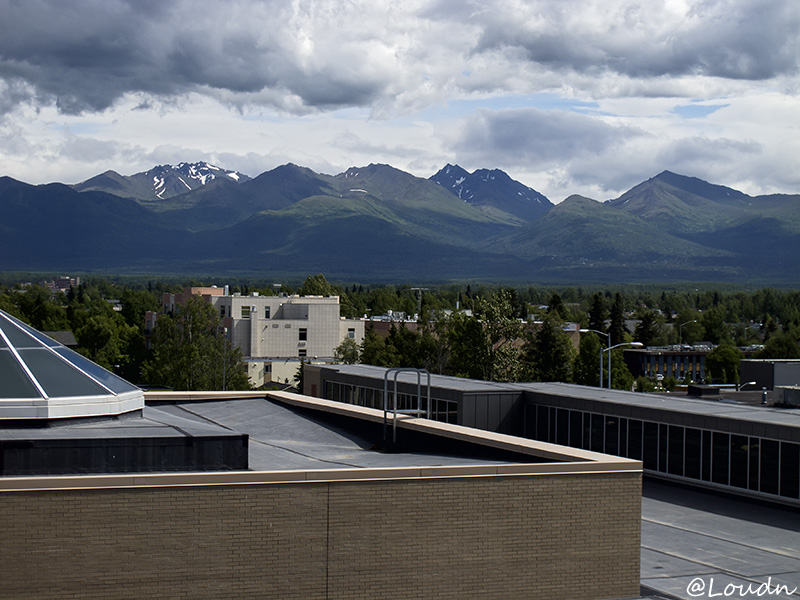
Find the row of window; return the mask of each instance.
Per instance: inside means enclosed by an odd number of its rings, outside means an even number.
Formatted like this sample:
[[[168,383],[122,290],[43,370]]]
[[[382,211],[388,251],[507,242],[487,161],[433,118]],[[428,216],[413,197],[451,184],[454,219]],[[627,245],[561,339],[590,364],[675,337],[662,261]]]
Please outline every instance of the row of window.
[[[383,389],[378,389],[335,382],[325,381],[324,399],[382,410],[384,409]],[[431,419],[456,425],[458,421],[458,403],[431,397]],[[417,409],[418,398],[416,394],[410,394],[398,393],[398,411],[413,410]],[[419,400],[419,409],[427,413],[427,397],[423,395]],[[393,409],[394,395],[392,391],[388,391],[388,408]]]
[[[258,316],[258,307],[256,306],[242,305],[240,315],[241,319],[249,319],[252,315],[254,318]],[[263,319],[270,319],[271,310],[271,306],[265,306]],[[223,318],[226,316],[227,306],[223,304],[224,305],[220,305],[220,317]],[[230,307],[230,316],[233,317],[233,307]]]
[[[800,444],[763,438],[659,423],[539,405],[527,404],[526,410],[525,436],[542,441],[641,460],[645,470],[795,499],[800,498]]]

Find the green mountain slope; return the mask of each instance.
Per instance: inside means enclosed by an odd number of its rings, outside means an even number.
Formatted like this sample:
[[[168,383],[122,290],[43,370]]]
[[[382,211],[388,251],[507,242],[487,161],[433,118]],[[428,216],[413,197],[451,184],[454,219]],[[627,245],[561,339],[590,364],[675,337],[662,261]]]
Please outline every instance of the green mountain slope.
[[[729,271],[734,258],[730,252],[712,248],[674,236],[653,223],[620,209],[580,196],[572,196],[556,206],[544,217],[507,235],[495,238],[481,245],[485,250],[493,247],[495,251],[525,259],[540,268],[552,271],[589,273],[594,269],[598,274],[605,270],[628,271],[636,280],[643,276],[661,278],[665,273],[686,278],[690,276],[689,271],[705,270],[712,267],[720,271]]]
[[[657,176],[636,186],[618,198],[607,202],[608,206],[625,211],[659,226],[670,233],[698,241],[706,234],[720,230],[732,228],[758,217],[775,218],[787,224],[793,230],[800,231],[800,196],[770,196],[752,197],[733,189],[712,184],[696,178],[686,177],[666,171]]]
[[[77,192],[63,184],[32,186],[3,176],[0,180],[0,245],[0,270],[75,269],[92,269],[125,267],[135,265],[149,265],[160,269],[192,238],[186,231],[167,227],[153,219],[153,214],[130,199],[99,192]]]
[[[520,215],[504,211],[500,199],[491,199],[491,209],[464,200],[444,186],[385,165],[372,164],[330,177],[290,163],[241,183],[227,175],[188,192],[144,202],[120,196],[128,180],[111,171],[94,178],[101,187],[118,186],[116,195],[100,191],[79,191],[60,184],[34,186],[0,177],[0,270],[103,270],[115,272],[226,273],[248,274],[325,272],[333,276],[364,281],[479,279],[509,282],[560,282],[732,281],[768,284],[796,284],[800,274],[800,196],[780,195],[751,197],[733,189],[666,172],[636,186],[617,199],[604,203],[574,195],[531,221],[520,225]]]

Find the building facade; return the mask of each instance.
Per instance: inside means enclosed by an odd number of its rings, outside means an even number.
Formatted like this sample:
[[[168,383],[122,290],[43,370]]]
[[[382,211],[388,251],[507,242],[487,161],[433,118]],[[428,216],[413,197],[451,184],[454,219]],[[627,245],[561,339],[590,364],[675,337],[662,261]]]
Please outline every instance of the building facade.
[[[363,342],[366,323],[360,319],[347,319],[340,317],[339,296],[261,296],[257,292],[249,295],[229,294],[227,287],[187,288],[180,294],[164,294],[161,305],[164,312],[173,312],[193,295],[200,295],[216,309],[232,346],[241,349],[251,383],[257,387],[270,382],[289,383],[301,362],[325,362],[333,359],[335,349],[346,339],[353,339],[357,345]],[[152,330],[156,316],[148,315],[152,322],[148,328]]]

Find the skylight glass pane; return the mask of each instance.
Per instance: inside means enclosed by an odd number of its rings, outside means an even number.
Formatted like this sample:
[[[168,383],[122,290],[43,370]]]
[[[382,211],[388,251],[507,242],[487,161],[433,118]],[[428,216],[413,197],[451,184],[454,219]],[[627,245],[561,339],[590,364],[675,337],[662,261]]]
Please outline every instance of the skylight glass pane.
[[[29,333],[43,344],[52,347],[57,347],[62,345],[48,336],[30,327],[23,323],[19,324]]]
[[[0,326],[9,337],[16,347],[18,342],[12,341],[18,338],[11,338],[11,330],[15,336],[19,336],[20,341],[25,345],[19,347],[34,347],[30,339],[26,337],[24,333],[20,333],[19,329],[20,327],[27,333],[43,344],[52,347],[61,345],[60,343],[45,335],[21,321],[6,314],[0,314]]]
[[[137,388],[110,372],[104,369],[81,355],[62,346],[55,349],[56,352],[103,384],[115,393],[124,393],[137,390]]]
[[[27,376],[9,349],[5,348],[0,350],[0,399],[23,398],[41,398],[41,395]]]
[[[0,315],[0,325],[3,329],[3,331],[8,338],[11,344],[16,348],[32,348],[40,346],[42,345],[36,340],[19,329],[14,323],[18,321],[12,321],[4,315]]]
[[[45,348],[36,349],[20,349],[19,354],[49,397],[93,396],[100,395],[109,395],[108,391],[87,377],[72,366],[66,363],[57,356]]]

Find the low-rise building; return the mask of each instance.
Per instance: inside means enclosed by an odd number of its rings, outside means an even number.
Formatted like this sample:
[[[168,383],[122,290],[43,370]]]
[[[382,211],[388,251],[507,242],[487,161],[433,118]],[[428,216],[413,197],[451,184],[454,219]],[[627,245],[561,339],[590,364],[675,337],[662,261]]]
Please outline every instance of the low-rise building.
[[[263,296],[255,292],[248,295],[230,294],[227,287],[187,288],[181,294],[163,294],[162,305],[164,312],[173,312],[193,295],[200,295],[216,309],[232,346],[240,348],[247,367],[251,384],[257,387],[269,382],[290,383],[301,361],[314,362],[329,362],[333,360],[335,349],[348,337],[360,345],[364,339],[365,323],[362,319],[347,319],[340,317],[339,296]],[[148,318],[148,329],[152,330],[156,317],[151,314]]]

